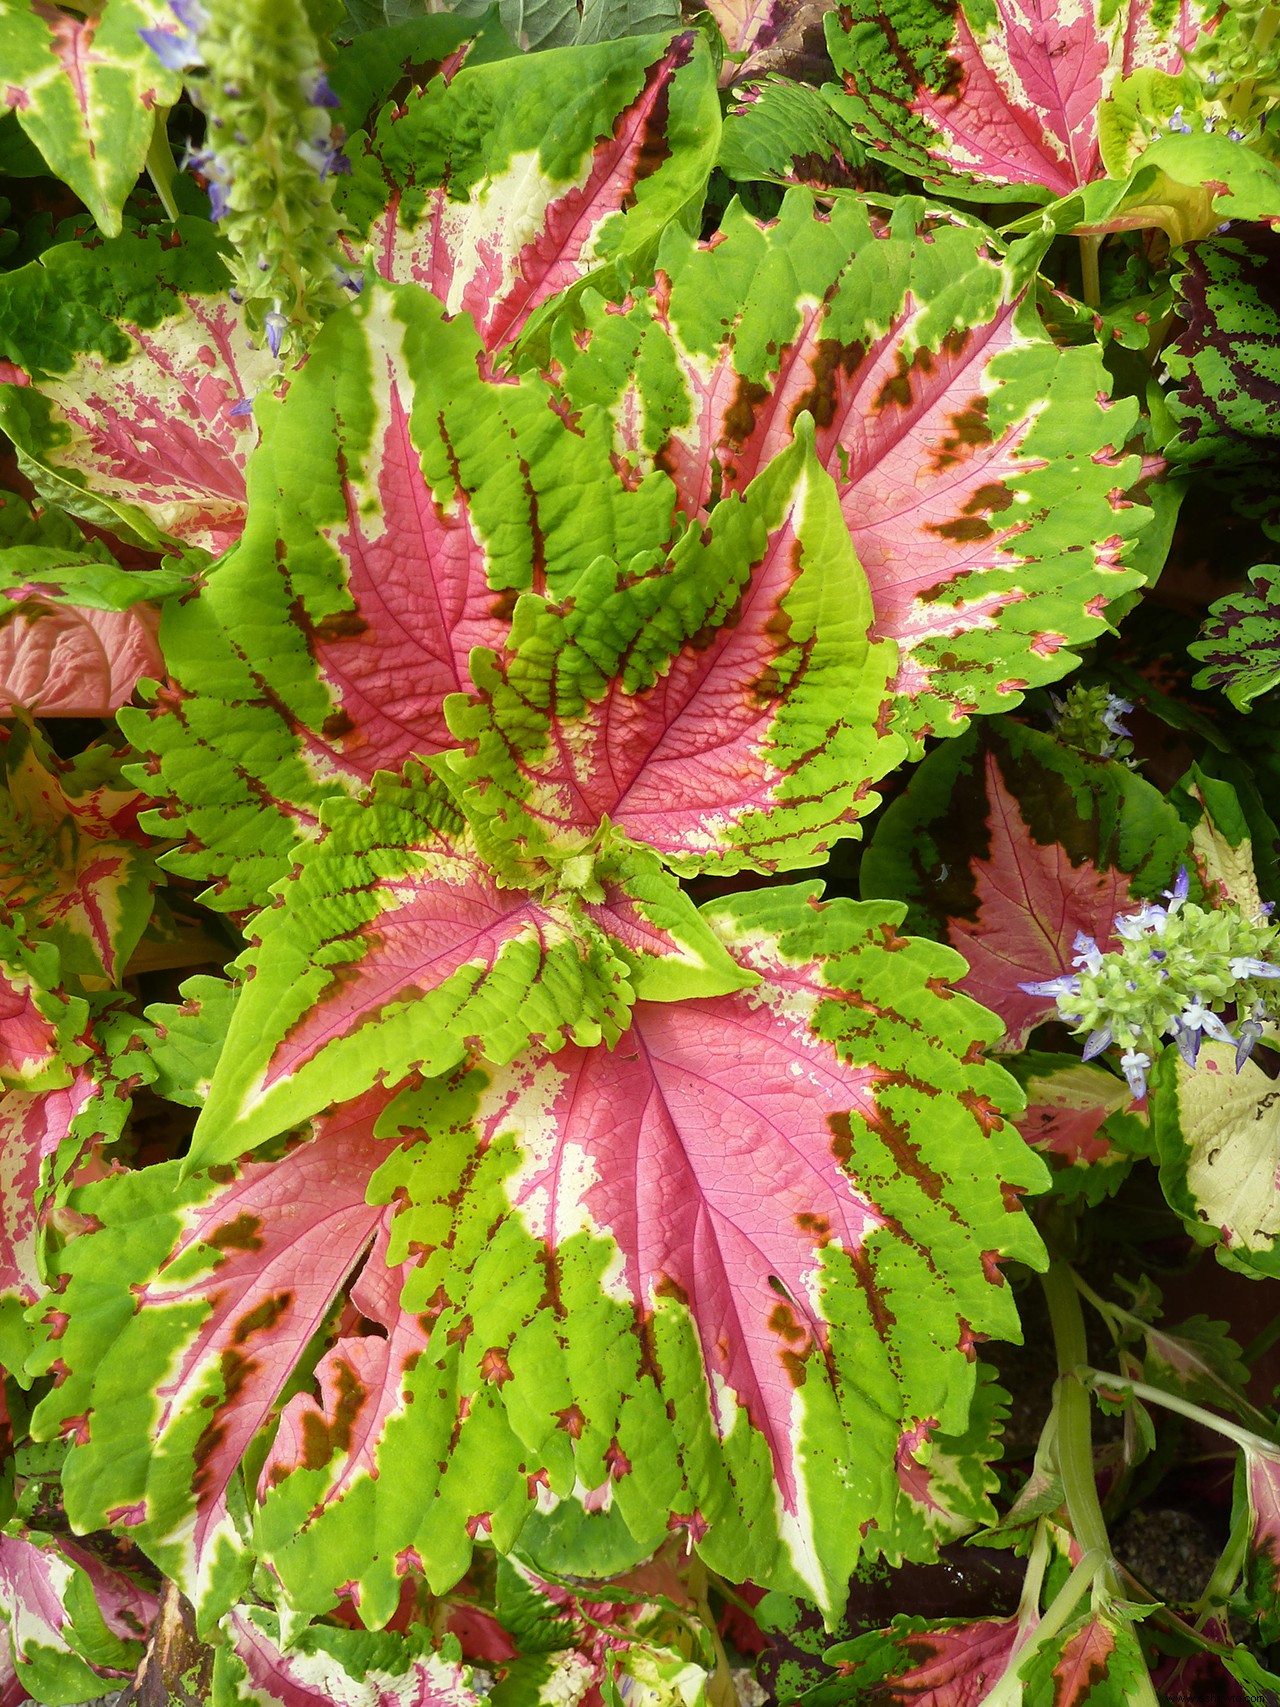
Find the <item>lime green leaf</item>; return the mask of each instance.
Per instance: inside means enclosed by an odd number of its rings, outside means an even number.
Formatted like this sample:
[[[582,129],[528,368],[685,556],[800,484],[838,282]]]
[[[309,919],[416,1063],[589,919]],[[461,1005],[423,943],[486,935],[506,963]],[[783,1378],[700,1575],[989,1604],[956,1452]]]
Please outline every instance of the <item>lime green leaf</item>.
[[[473,817],[485,816],[526,855],[550,848],[563,855],[587,844],[604,819],[686,872],[786,868],[808,864],[878,802],[870,787],[902,756],[903,742],[883,732],[894,648],[870,642],[871,597],[852,551],[835,489],[814,454],[812,422],[801,421],[795,439],[744,492],[718,504],[703,534],[687,533],[666,561],[624,569],[600,560],[560,607],[530,596],[518,602],[506,655],[473,654],[471,668],[482,697],[446,706],[452,728],[467,750],[446,760]]]
[[[161,0],[106,0],[82,15],[31,0],[7,0],[0,14],[7,104],[53,170],[80,197],[108,238],[120,234],[122,207],[143,167],[157,122],[181,94],[181,76],[163,66],[139,33],[171,16]]]

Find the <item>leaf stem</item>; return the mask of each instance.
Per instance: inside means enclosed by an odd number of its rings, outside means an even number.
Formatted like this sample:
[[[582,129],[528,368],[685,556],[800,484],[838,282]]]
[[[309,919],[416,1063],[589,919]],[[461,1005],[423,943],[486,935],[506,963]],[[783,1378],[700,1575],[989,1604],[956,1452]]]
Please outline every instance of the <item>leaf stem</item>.
[[[1245,1450],[1261,1450],[1275,1455],[1280,1449],[1277,1443],[1229,1421],[1192,1402],[1154,1386],[1117,1373],[1086,1368],[1082,1370],[1082,1378],[1095,1388],[1116,1388],[1126,1390],[1145,1403],[1156,1404],[1220,1433]]]
[[[998,1682],[983,1699],[982,1707],[1021,1707],[1023,1696],[1019,1670],[1032,1654],[1055,1637],[1068,1621],[1079,1603],[1091,1589],[1097,1576],[1108,1564],[1108,1555],[1096,1551],[1086,1551],[1056,1595],[1040,1621],[1020,1637]]]
[[[1101,297],[1099,262],[1099,253],[1103,237],[1099,236],[1083,236],[1079,238],[1082,282],[1082,299],[1090,308],[1100,309]]]
[[[155,123],[146,160],[146,170],[169,220],[176,223],[179,217],[179,211],[173,190],[176,170],[167,130],[168,108],[156,108]]]
[[[1090,1397],[1079,1375],[1088,1362],[1084,1319],[1071,1267],[1064,1259],[1055,1258],[1042,1280],[1053,1332],[1059,1372],[1056,1390],[1058,1413],[1055,1449],[1072,1531],[1084,1554],[1097,1552],[1103,1557],[1103,1586],[1108,1593],[1118,1593],[1118,1581],[1094,1476]]]

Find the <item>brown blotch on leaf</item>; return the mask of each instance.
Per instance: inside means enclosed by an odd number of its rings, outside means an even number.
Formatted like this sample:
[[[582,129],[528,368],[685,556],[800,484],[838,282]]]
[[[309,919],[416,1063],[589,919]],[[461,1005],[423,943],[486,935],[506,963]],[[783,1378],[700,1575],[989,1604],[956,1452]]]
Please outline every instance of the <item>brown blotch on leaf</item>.
[[[674,1278],[664,1273],[654,1285],[654,1297],[665,1298],[670,1298],[682,1305],[688,1306],[689,1301],[687,1292]]]
[[[768,1319],[768,1327],[792,1346],[807,1344],[809,1337],[808,1332],[797,1320],[793,1309],[790,1304],[780,1301],[773,1308]]]
[[[853,1137],[849,1113],[842,1112],[827,1115],[827,1125],[832,1134],[831,1152],[841,1166],[847,1167],[851,1160],[853,1149]]]
[[[755,427],[758,411],[770,395],[768,388],[762,384],[740,377],[732,402],[724,415],[723,425],[725,435],[730,442],[740,445],[746,442]]]
[[[323,618],[312,630],[315,638],[322,643],[327,643],[358,638],[368,631],[369,623],[354,609],[349,611],[335,612]]]
[[[928,531],[939,537],[958,543],[969,543],[982,541],[991,536],[994,531],[989,522],[981,515],[966,515],[945,523],[928,525]]]
[[[844,344],[834,339],[821,339],[817,344],[812,364],[813,379],[791,410],[790,418],[793,425],[797,415],[806,410],[812,414],[817,428],[829,427],[835,418],[839,396],[839,375],[851,378],[866,357],[866,345],[856,342]]]
[[[337,1452],[346,1452],[350,1446],[353,1426],[366,1398],[366,1390],[353,1369],[343,1361],[337,1364],[337,1398],[332,1419],[328,1421],[317,1411],[307,1411],[302,1418],[303,1467],[310,1469],[323,1468]]]
[[[786,1373],[793,1386],[798,1389],[804,1385],[807,1375],[806,1365],[803,1358],[794,1352],[788,1350],[781,1353],[781,1362]]]
[[[830,1220],[827,1216],[810,1212],[800,1212],[793,1218],[798,1229],[812,1237],[815,1245],[821,1247],[830,1242],[831,1234]]]
[[[554,1413],[560,1427],[574,1439],[580,1439],[584,1431],[586,1420],[584,1414],[575,1403]]]
[[[500,1348],[491,1347],[483,1354],[480,1364],[480,1375],[484,1381],[500,1387],[514,1377],[506,1355]]]
[[[205,1241],[207,1245],[219,1250],[240,1250],[248,1252],[255,1252],[261,1249],[264,1241],[261,1236],[262,1220],[246,1212],[242,1212],[232,1220],[223,1224],[211,1232]]]
[[[255,1334],[269,1330],[278,1324],[290,1307],[294,1298],[293,1292],[287,1290],[264,1299],[238,1321],[232,1336],[232,1344],[242,1345]]]
[[[989,403],[984,395],[971,400],[964,409],[950,417],[951,434],[942,439],[935,452],[929,471],[936,474],[951,470],[973,449],[990,445],[993,441],[993,435],[988,421]]]
[[[355,723],[345,710],[339,709],[328,715],[322,723],[321,732],[327,739],[338,741],[355,730]]]

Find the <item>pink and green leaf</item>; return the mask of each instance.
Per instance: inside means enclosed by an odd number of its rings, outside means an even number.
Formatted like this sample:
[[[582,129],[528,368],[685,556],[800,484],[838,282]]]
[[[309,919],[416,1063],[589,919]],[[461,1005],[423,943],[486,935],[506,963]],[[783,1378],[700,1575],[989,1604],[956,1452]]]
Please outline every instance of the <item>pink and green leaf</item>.
[[[449,704],[450,724],[467,749],[447,759],[469,813],[487,818],[524,851],[571,851],[589,842],[602,820],[655,849],[679,872],[775,869],[808,864],[878,802],[870,787],[902,756],[902,742],[883,733],[893,648],[868,641],[872,605],[829,478],[814,457],[812,424],[801,422],[796,438],[740,496],[731,495],[716,507],[706,531],[684,535],[666,561],[627,570],[599,561],[560,607],[530,596],[517,603],[507,654],[472,657],[480,699]]]
[[[1053,997],[1031,995],[1018,986],[1052,979],[1072,970],[1078,931],[1105,947],[1114,939],[1114,919],[1169,886],[1181,862],[1189,862],[1189,832],[1161,791],[1117,761],[1092,758],[1058,743],[1048,735],[1002,719],[934,751],[914,773],[906,790],[884,815],[861,867],[862,892],[907,901],[909,926],[958,948],[970,967],[960,986],[1005,1021],[1002,1051],[1017,1052],[1035,1026],[1058,1013]]]
[[[77,1175],[81,1182],[103,1172],[99,1152],[119,1136],[128,1112],[131,1086],[127,1081],[137,1061],[113,1063],[104,1039],[89,1060],[72,1068],[69,1085],[45,1091],[9,1090],[0,1095],[0,1323],[0,1364],[25,1381],[25,1362],[35,1338],[24,1312],[47,1292],[46,1238],[53,1221],[63,1239],[75,1230],[76,1218],[60,1215],[60,1188]]]
[[[1280,1638],[1280,1453],[1266,1448],[1261,1440],[1243,1451],[1236,1478],[1236,1506],[1247,1511],[1247,1535],[1242,1590],[1243,1599],[1256,1624],[1258,1638],[1268,1645]]]
[[[875,1631],[829,1648],[824,1658],[839,1669],[841,1696],[852,1702],[864,1700],[879,1707],[978,1707],[990,1694],[1007,1669],[1020,1635],[1018,1619],[985,1619],[969,1622],[932,1622],[921,1616],[898,1616],[887,1629]]]
[[[1168,9],[1133,0],[1111,9],[1095,2],[1076,8],[1041,7],[1024,0],[893,0],[879,8],[864,0],[850,0],[828,19],[828,43],[839,82],[823,91],[866,148],[923,180],[928,191],[983,200],[1049,201],[1104,175],[1098,111],[1117,80],[1144,66],[1177,72],[1183,52],[1211,22],[1213,6],[1188,0]]]
[[[75,1043],[87,1023],[88,1011],[84,998],[69,993],[64,986],[57,947],[32,936],[24,922],[0,906],[0,1087],[32,1091],[56,1088],[70,1083],[72,1066],[84,1056]]]
[[[714,1569],[818,1596],[842,1595],[864,1531],[871,1551],[931,1553],[934,1542],[916,1514],[901,1523],[903,1487],[891,1467],[908,1430],[960,1436],[970,1421],[973,1333],[1012,1331],[1010,1301],[995,1264],[1006,1255],[1037,1261],[1033,1236],[999,1187],[1030,1184],[1036,1169],[998,1111],[1010,1084],[973,1046],[991,1027],[974,1006],[939,987],[956,965],[949,953],[897,938],[891,910],[843,903],[817,908],[811,888],[738,897],[707,913],[732,953],[763,980],[745,993],[635,1006],[632,1029],[609,1051],[570,1047],[410,1090],[382,1122],[407,1139],[370,1186],[375,1200],[401,1203],[388,1260],[417,1257],[402,1304],[429,1336],[419,1361],[402,1369],[380,1435],[311,1468],[295,1447],[310,1416],[318,1439],[345,1425],[336,1370],[319,1401],[300,1395],[272,1462],[257,1536],[295,1606],[318,1612],[338,1586],[327,1561],[359,1559],[361,1605],[394,1606],[399,1557],[419,1558],[436,1589],[465,1571],[474,1534],[510,1548],[535,1498],[613,1510],[643,1558],[671,1528],[684,1528]],[[379,1490],[401,1486],[412,1462],[416,1500],[388,1505]],[[366,1407],[388,1408],[387,1390],[356,1384]]]
[[[138,748],[156,755],[138,779],[169,800],[147,823],[162,836],[185,824],[188,840],[166,863],[183,876],[215,879],[212,904],[233,909],[263,904],[302,841],[314,839],[322,800],[360,791],[376,773],[453,745],[442,710],[446,696],[468,686],[469,650],[504,643],[514,594],[530,590],[563,595],[598,555],[629,561],[641,549],[662,548],[671,529],[670,489],[661,478],[628,492],[614,474],[603,420],[576,430],[552,410],[553,394],[541,380],[497,379],[466,319],[452,319],[419,287],[370,287],[353,309],[330,319],[281,405],[262,408],[267,434],[254,463],[249,519],[241,545],[210,576],[199,597],[168,607],[161,636],[173,685],[161,691],[152,714],[126,713],[124,724]]]
[[[224,1642],[216,1651],[213,1696],[215,1707],[256,1707],[265,1700],[285,1707],[359,1707],[477,1707],[482,1698],[470,1682],[469,1668],[435,1650],[421,1628],[406,1635],[311,1625],[293,1633],[286,1643],[278,1615],[263,1607],[243,1605],[230,1610],[221,1625]]]
[[[0,1532],[0,1640],[22,1693],[38,1700],[74,1703],[101,1697],[106,1680],[131,1680],[143,1655],[142,1643],[157,1610],[156,1597],[123,1571],[104,1562],[75,1541],[35,1531]],[[6,1667],[0,1664],[0,1688]]]
[[[163,66],[139,33],[170,15],[162,0],[116,0],[85,15],[33,0],[5,8],[5,104],[51,168],[80,197],[108,238],[120,233],[122,209],[143,168],[157,122],[181,96],[182,76]]]
[[[1038,1648],[1019,1669],[1024,1682],[1022,1699],[1026,1707],[1125,1707],[1151,1698],[1154,1693],[1134,1625],[1117,1613],[1101,1610],[1078,1617]]]
[[[40,491],[67,510],[152,548],[169,539],[219,553],[236,541],[244,522],[244,466],[258,434],[247,403],[276,377],[269,351],[249,347],[241,315],[226,295],[226,273],[216,240],[204,220],[179,220],[172,243],[132,232],[101,245],[61,244],[0,280],[0,354],[24,372],[25,383],[0,385],[0,423],[13,439]]]
[[[431,1076],[452,1069],[472,1047],[501,1064],[536,1039],[552,1051],[570,1040],[586,1045],[613,1040],[624,1027],[633,995],[628,966],[612,938],[608,902],[596,902],[594,919],[574,891],[543,893],[504,885],[480,854],[467,824],[439,783],[411,767],[404,781],[383,775],[362,802],[332,802],[325,812],[327,828],[252,927],[252,947],[241,963],[247,975],[190,1151],[195,1165],[226,1161],[323,1108],[379,1084],[393,1086],[415,1071]]]
[[[1082,1196],[1091,1204],[1116,1191],[1128,1174],[1135,1156],[1151,1147],[1144,1116],[1129,1112],[1133,1099],[1125,1079],[1101,1066],[1082,1062],[1078,1056],[1026,1050],[1009,1065],[1025,1091],[1028,1106],[1016,1124],[1027,1142],[1044,1156],[1053,1170],[1055,1192],[1071,1197]]]
[[[1075,665],[1072,650],[1103,631],[1106,605],[1142,579],[1124,560],[1150,515],[1133,494],[1141,464],[1124,450],[1138,419],[1131,401],[1111,402],[1109,381],[1095,348],[1057,349],[1040,326],[1030,288],[1039,242],[998,261],[970,226],[919,220],[918,208],[900,202],[888,229],[850,198],[821,213],[805,191],[790,191],[774,226],[762,226],[734,206],[711,245],[669,231],[659,255],[660,289],[624,310],[599,306],[589,313],[587,333],[556,342],[559,383],[575,410],[602,404],[613,416],[617,456],[634,481],[656,465],[671,472],[686,514],[702,514],[725,492],[741,493],[788,441],[801,415],[813,415],[817,456],[832,478],[872,595],[876,637],[896,640],[900,653],[894,726],[910,740],[959,732],[970,714],[1011,708],[1028,687],[1055,680]]]
[[[90,989],[119,985],[129,960],[151,916],[156,868],[136,818],[142,795],[121,779],[119,760],[111,749],[96,745],[73,761],[60,761],[33,725],[20,721],[14,725],[1,756],[7,787],[0,795],[0,901],[23,917],[26,928],[58,949],[63,973]]]
[[[141,1543],[205,1616],[223,1613],[248,1581],[240,1463],[260,1430],[273,1423],[286,1388],[385,1220],[385,1210],[364,1203],[368,1178],[387,1152],[371,1132],[385,1097],[351,1103],[317,1123],[315,1134],[271,1162],[247,1162],[180,1182],[176,1163],[132,1173],[77,1192],[71,1203],[101,1224],[63,1252],[64,1287],[55,1334],[41,1355],[63,1378],[38,1409],[32,1426],[48,1437],[63,1431],[75,1441],[64,1472],[67,1513],[86,1531],[115,1522]]]
[[[426,285],[450,312],[471,314],[486,349],[495,351],[511,343],[552,300],[597,280],[606,285],[617,261],[643,265],[666,226],[699,210],[718,146],[720,123],[714,68],[705,38],[689,32],[600,42],[478,65],[438,76],[400,105],[386,107],[364,149],[355,154],[353,179],[339,200],[353,257],[371,247],[374,268],[386,279]]]

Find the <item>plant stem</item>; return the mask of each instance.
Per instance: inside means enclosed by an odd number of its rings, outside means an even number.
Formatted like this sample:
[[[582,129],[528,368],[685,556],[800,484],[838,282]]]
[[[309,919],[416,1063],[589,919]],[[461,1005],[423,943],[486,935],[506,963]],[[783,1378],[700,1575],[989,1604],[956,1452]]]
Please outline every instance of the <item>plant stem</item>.
[[[1259,1332],[1242,1352],[1242,1360],[1251,1367],[1268,1350],[1280,1339],[1280,1315],[1277,1315],[1268,1326]]]
[[[982,1707],[1020,1707],[1023,1696],[1018,1670],[1034,1652],[1058,1634],[1092,1586],[1099,1573],[1107,1564],[1107,1555],[1090,1550],[1084,1554],[1052,1601],[1043,1618],[1018,1641],[999,1680],[983,1699]]]
[[[1099,1553],[1103,1560],[1104,1588],[1111,1593],[1119,1592],[1110,1545],[1095,1482],[1091,1430],[1091,1401],[1078,1373],[1087,1365],[1087,1347],[1083,1315],[1070,1264],[1059,1258],[1054,1260],[1042,1280],[1049,1311],[1058,1363],[1056,1455],[1072,1530],[1084,1554]]]
[[[1095,309],[1100,308],[1101,298],[1099,263],[1099,252],[1102,240],[1102,236],[1083,236],[1079,238],[1082,280],[1082,299],[1089,306]]]
[[[180,216],[173,190],[176,168],[169,141],[167,129],[168,108],[156,108],[155,123],[146,163],[148,174],[169,220],[175,223]]]
[[[1229,1421],[1190,1401],[1143,1382],[1116,1373],[1088,1368],[1081,1373],[1094,1388],[1117,1388],[1126,1390],[1145,1403],[1156,1404],[1186,1417],[1221,1434],[1246,1450],[1259,1450],[1275,1455],[1280,1449],[1277,1443]]]

